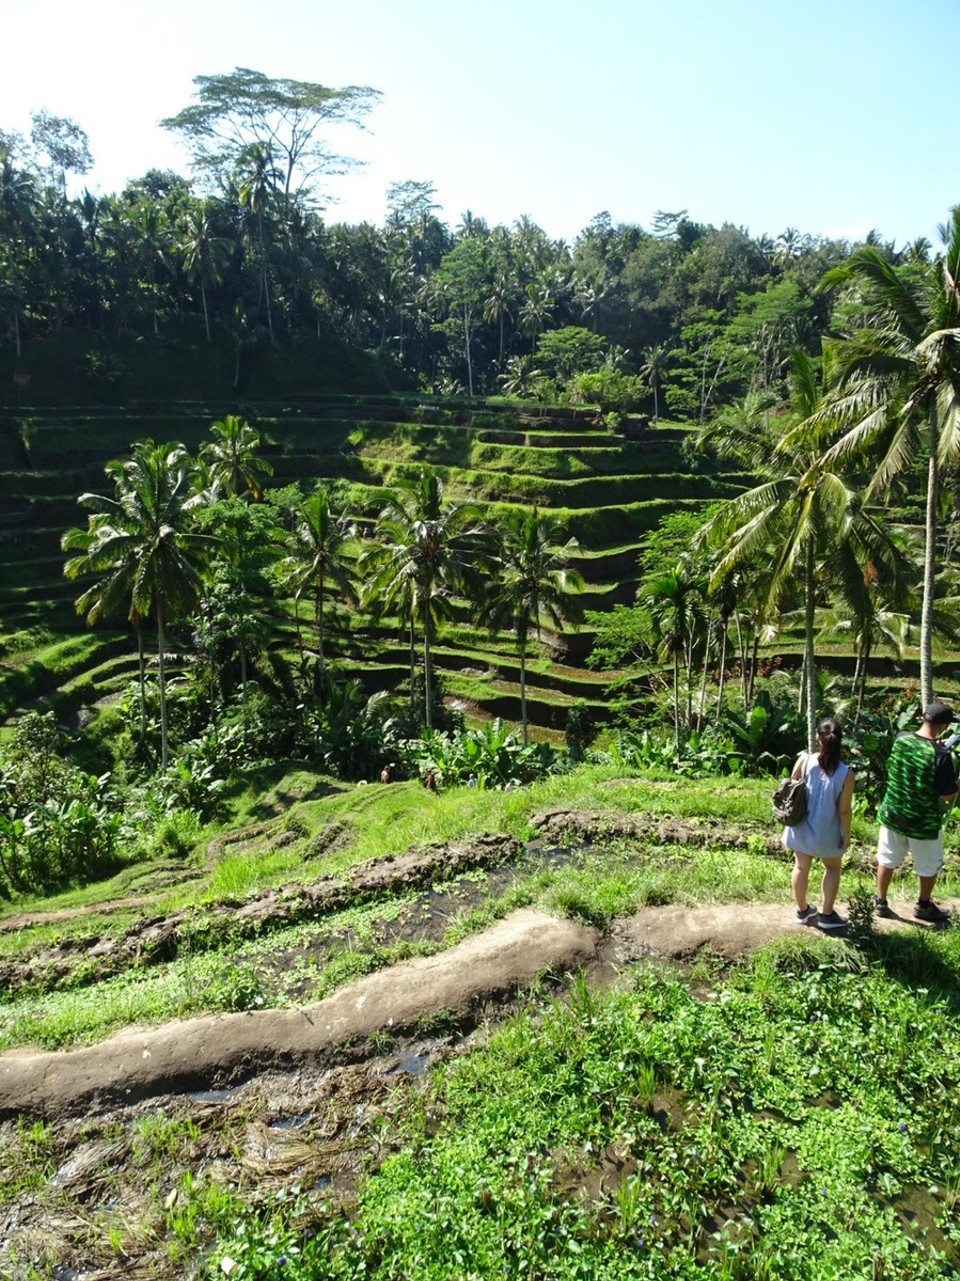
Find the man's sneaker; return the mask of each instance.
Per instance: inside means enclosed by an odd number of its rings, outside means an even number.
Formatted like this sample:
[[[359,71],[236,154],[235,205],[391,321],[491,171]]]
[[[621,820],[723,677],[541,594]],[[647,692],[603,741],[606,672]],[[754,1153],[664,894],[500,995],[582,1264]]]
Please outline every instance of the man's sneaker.
[[[873,900],[873,911],[877,916],[885,918],[890,918],[894,916],[894,912],[889,906],[887,899],[879,895],[874,895]]]
[[[814,905],[810,904],[805,909],[796,911],[795,916],[796,923],[800,925],[809,925],[815,923],[819,915],[818,908]]]
[[[940,908],[931,900],[918,900],[913,914],[916,919],[929,923],[938,924],[943,924],[949,921],[950,913]]]
[[[841,929],[847,926],[847,918],[839,915],[835,910],[827,914],[820,913],[818,916],[817,925],[820,930],[834,930]]]

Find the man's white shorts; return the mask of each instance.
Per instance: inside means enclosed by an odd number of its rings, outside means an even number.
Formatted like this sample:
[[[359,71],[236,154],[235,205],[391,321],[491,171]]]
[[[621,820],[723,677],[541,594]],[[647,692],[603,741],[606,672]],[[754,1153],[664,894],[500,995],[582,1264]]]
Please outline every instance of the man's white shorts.
[[[929,877],[936,875],[943,866],[944,856],[944,844],[942,831],[936,838],[922,839],[905,835],[881,825],[878,839],[877,860],[880,865],[891,869],[900,868],[908,851],[912,856],[915,870],[918,876]]]

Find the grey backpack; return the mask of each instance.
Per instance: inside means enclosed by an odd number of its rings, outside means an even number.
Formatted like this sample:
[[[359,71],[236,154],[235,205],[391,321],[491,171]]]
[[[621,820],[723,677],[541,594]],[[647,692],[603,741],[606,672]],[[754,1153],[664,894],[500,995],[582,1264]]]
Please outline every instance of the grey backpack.
[[[773,815],[778,821],[786,826],[795,826],[806,817],[808,810],[808,797],[806,783],[803,777],[798,778],[789,777],[781,781],[772,795],[772,805]]]

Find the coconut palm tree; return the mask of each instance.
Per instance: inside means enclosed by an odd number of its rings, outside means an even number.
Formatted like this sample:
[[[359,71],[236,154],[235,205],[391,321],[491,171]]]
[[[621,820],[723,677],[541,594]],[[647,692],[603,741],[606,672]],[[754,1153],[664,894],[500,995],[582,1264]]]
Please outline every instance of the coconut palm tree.
[[[858,547],[860,561],[883,567],[889,564],[890,547],[883,519],[862,504],[857,491],[828,450],[831,422],[822,412],[823,398],[809,354],[795,351],[792,358],[790,415],[771,419],[765,430],[760,420],[748,436],[728,424],[702,434],[704,439],[712,439],[721,452],[746,460],[764,478],[758,486],[724,502],[708,525],[707,536],[720,544],[721,551],[712,582],[758,552],[767,554],[769,566],[764,585],[768,617],[776,613],[782,598],[794,583],[802,587],[804,615],[804,688],[809,750],[816,749],[816,680],[814,640],[816,593],[821,559],[835,556],[845,542]]]
[[[193,531],[190,510],[202,500],[192,487],[193,463],[181,444],[158,445],[148,440],[135,444],[130,458],[109,463],[106,471],[115,483],[115,497],[85,493],[77,500],[91,511],[86,540],[73,530],[63,537],[66,550],[81,548],[81,555],[65,565],[68,578],[91,572],[102,575],[99,587],[89,589],[77,602],[78,610],[99,617],[124,593],[129,592],[129,618],[136,628],[142,620],[153,618],[158,632],[158,680],[161,727],[161,768],[168,764],[166,681],[166,626],[177,614],[193,608],[198,598],[203,548],[208,540]]]
[[[20,321],[24,295],[21,279],[25,271],[30,242],[36,232],[38,213],[38,195],[33,177],[14,168],[9,148],[0,142],[0,297],[6,296],[10,306],[14,332],[16,358],[20,359],[22,348]]]
[[[498,525],[494,581],[482,608],[482,615],[494,631],[508,626],[515,633],[520,664],[520,694],[523,745],[528,743],[528,726],[526,684],[526,662],[531,631],[540,639],[541,620],[545,616],[558,629],[580,614],[574,593],[583,589],[583,578],[568,562],[579,546],[573,538],[560,544],[561,532],[559,526],[535,509],[509,512]]]
[[[369,574],[364,593],[366,601],[382,612],[403,602],[422,628],[426,727],[433,728],[432,648],[437,620],[452,613],[452,597],[455,592],[476,590],[482,564],[481,553],[486,531],[473,504],[444,501],[442,481],[434,474],[423,470],[416,479],[403,481],[388,494],[376,527],[377,544],[367,551],[362,563]]]
[[[932,648],[941,470],[960,458],[960,205],[952,210],[950,222],[941,229],[945,248],[930,264],[915,264],[902,275],[874,245],[861,246],[844,263],[825,274],[820,286],[858,285],[865,308],[865,324],[851,336],[826,341],[836,392],[827,410],[848,428],[831,450],[830,463],[866,455],[874,461],[874,474],[867,491],[868,499],[887,490],[895,477],[916,458],[924,459],[927,471],[923,591],[920,625],[920,698],[925,705],[933,699]]]
[[[641,376],[651,387],[654,400],[654,410],[653,421],[655,425],[659,419],[659,395],[660,379],[663,371],[666,355],[665,344],[655,343],[643,350],[643,362],[640,372]]]
[[[348,598],[352,593],[352,584],[344,557],[344,549],[355,532],[342,515],[332,508],[328,491],[321,486],[300,501],[294,513],[294,525],[289,540],[289,553],[281,563],[281,572],[293,588],[299,636],[299,604],[303,594],[309,590],[313,595],[317,649],[321,671],[324,667],[324,608],[328,586],[333,586]]]
[[[274,473],[270,461],[258,456],[258,451],[269,439],[239,416],[228,414],[211,425],[212,440],[201,448],[201,460],[206,468],[206,475],[214,496],[247,496],[259,502],[263,496],[263,480]]]
[[[682,558],[674,567],[656,574],[645,582],[639,602],[647,609],[652,624],[654,640],[659,658],[671,660],[672,670],[675,741],[680,744],[680,709],[681,665],[685,675],[686,701],[686,723],[691,723],[692,677],[696,651],[706,632],[706,612],[704,606],[706,583],[694,570],[688,558]]]
[[[207,209],[202,204],[187,210],[180,228],[179,250],[182,257],[184,271],[187,281],[199,283],[207,343],[212,342],[207,295],[207,288],[220,283],[234,247],[228,238],[216,235]]]
[[[87,526],[70,528],[61,537],[62,550],[77,553],[65,562],[64,573],[70,580],[100,575],[75,601],[75,609],[92,625],[125,615],[135,629],[138,657],[138,690],[140,709],[139,741],[141,748],[145,745],[147,728],[146,687],[146,666],[143,636],[143,619],[132,606],[132,597],[137,568],[132,542],[117,540],[115,527],[106,516],[98,517],[90,516]]]
[[[283,183],[283,173],[276,167],[270,147],[262,142],[256,142],[245,148],[239,158],[237,176],[237,199],[241,208],[247,209],[254,220],[256,228],[260,270],[260,294],[265,306],[270,342],[274,340],[266,238],[266,223],[272,197],[277,193]]]

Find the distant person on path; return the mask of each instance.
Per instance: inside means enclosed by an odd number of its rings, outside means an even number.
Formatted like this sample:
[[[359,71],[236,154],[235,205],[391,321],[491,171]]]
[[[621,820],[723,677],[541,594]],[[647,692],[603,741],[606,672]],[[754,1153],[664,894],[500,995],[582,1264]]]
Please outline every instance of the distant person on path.
[[[921,727],[915,732],[907,731],[897,735],[889,758],[886,790],[878,812],[880,823],[877,854],[877,891],[873,907],[879,916],[893,916],[886,896],[895,869],[901,866],[907,853],[911,854],[919,882],[919,897],[912,913],[917,920],[938,924],[946,922],[950,914],[932,902],[933,889],[944,859],[943,821],[958,792],[957,774],[949,747],[937,740],[954,719],[953,709],[942,703],[934,701],[924,709]]]
[[[794,854],[792,885],[796,906],[796,922],[805,925],[816,924],[820,929],[833,930],[844,928],[848,921],[836,912],[834,906],[839,886],[843,854],[850,848],[851,803],[855,782],[854,774],[841,759],[842,745],[842,728],[833,717],[823,717],[817,725],[818,753],[802,753],[793,769],[792,777],[805,779],[808,798],[807,816],[797,825],[783,829],[783,842]],[[815,859],[823,864],[821,909],[809,903],[807,896],[810,870]]]
[[[432,770],[428,770],[424,777],[423,783],[425,788],[430,791],[437,791],[437,785],[435,775]]]

